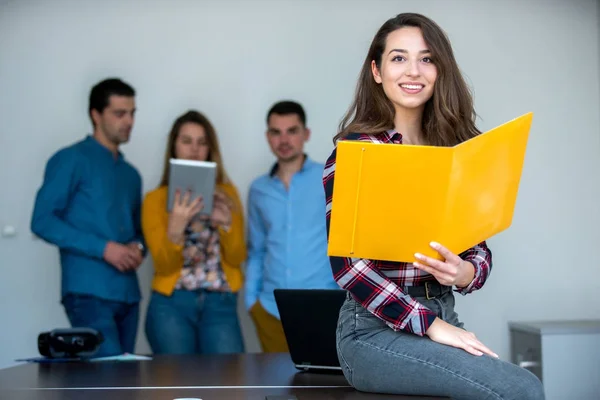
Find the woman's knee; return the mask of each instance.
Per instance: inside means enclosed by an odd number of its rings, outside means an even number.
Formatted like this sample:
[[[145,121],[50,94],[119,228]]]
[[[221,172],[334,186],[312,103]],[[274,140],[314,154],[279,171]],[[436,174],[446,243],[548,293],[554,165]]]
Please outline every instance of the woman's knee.
[[[519,379],[519,383],[515,383],[520,386],[520,392],[515,399],[524,400],[545,400],[545,394],[543,385],[539,378],[528,370],[524,369],[524,372],[521,379]]]
[[[503,374],[505,379],[498,380],[498,384],[502,386],[496,388],[495,392],[503,399],[510,400],[545,400],[545,395],[544,388],[542,383],[538,377],[528,370],[510,363],[511,369],[509,374]]]

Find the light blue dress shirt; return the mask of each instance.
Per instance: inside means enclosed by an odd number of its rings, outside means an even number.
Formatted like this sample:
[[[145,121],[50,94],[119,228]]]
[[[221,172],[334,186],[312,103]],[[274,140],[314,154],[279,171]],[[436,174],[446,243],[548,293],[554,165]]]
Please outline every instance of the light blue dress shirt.
[[[86,138],[56,152],[47,163],[42,185],[37,193],[31,223],[32,232],[59,248],[62,271],[62,297],[70,293],[91,295],[103,299],[131,303],[140,302],[140,290],[136,271],[120,272],[102,258],[108,240],[124,244],[135,242],[143,243],[140,218],[141,212],[142,180],[138,171],[126,161],[121,153],[116,156],[90,135]]]
[[[324,165],[313,161],[307,157],[300,171],[293,175],[288,190],[276,174],[277,163],[269,173],[258,178],[251,184],[248,200],[248,259],[246,265],[245,304],[248,309],[258,300],[267,312],[279,318],[273,292],[276,288],[340,289],[333,277],[327,253],[326,205],[322,179]]]

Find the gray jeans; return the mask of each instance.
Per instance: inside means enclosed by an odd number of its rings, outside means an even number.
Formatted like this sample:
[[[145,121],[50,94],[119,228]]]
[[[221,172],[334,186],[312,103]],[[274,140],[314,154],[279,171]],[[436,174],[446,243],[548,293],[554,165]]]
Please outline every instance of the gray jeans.
[[[348,295],[340,311],[337,332],[337,352],[345,377],[355,389],[366,392],[432,396],[447,396],[457,400],[541,400],[545,398],[542,384],[536,376],[529,371],[514,364],[487,356],[474,356],[464,350],[437,343],[425,336],[421,337],[410,333],[394,331],[355,301]],[[454,309],[454,296],[450,291],[438,299],[415,298],[421,303],[437,314],[439,318],[458,327],[463,327]]]

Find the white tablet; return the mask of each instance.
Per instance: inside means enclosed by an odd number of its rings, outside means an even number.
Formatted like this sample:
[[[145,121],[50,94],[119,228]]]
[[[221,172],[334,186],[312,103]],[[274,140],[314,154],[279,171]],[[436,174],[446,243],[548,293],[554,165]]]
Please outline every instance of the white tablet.
[[[168,190],[167,212],[172,210],[176,190],[179,189],[182,197],[187,189],[191,190],[191,200],[201,195],[203,199],[204,206],[201,212],[203,214],[211,214],[213,205],[213,196],[215,191],[216,181],[216,163],[208,161],[198,161],[175,159],[170,159],[169,185]]]

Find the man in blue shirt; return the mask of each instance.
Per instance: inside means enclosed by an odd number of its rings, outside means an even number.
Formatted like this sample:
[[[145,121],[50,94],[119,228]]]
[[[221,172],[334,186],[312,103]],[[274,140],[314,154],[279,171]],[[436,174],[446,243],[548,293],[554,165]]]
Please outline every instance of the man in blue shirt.
[[[283,101],[274,105],[267,114],[267,140],[277,161],[268,173],[256,179],[250,187],[248,202],[248,259],[246,264],[245,303],[255,324],[258,336],[264,352],[287,352],[288,348],[281,324],[273,292],[276,288],[324,288],[339,289],[333,278],[327,254],[327,242],[324,192],[322,183],[323,165],[312,160],[304,153],[304,145],[310,136],[310,131],[306,126],[305,112],[300,104],[290,101]]]
[[[31,223],[31,232],[59,248],[62,271],[61,294],[62,302],[72,327],[92,327],[103,335],[104,341],[95,356],[108,356],[134,351],[139,315],[140,290],[136,271],[143,259],[144,250],[140,220],[142,184],[139,172],[126,161],[118,147],[129,140],[134,121],[135,106],[134,89],[119,79],[107,79],[92,87],[89,100],[89,113],[93,126],[93,134],[54,153],[46,164],[43,182],[37,193]]]

